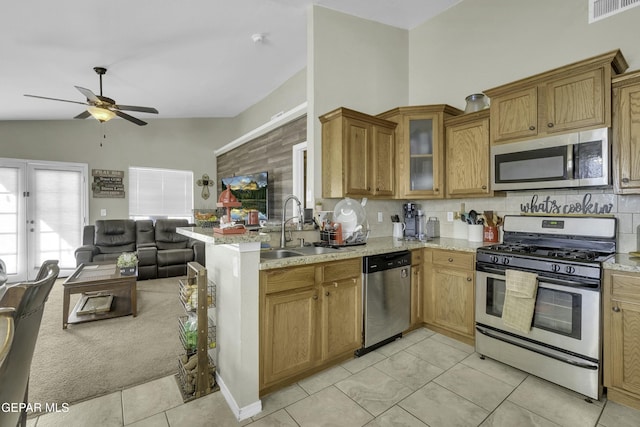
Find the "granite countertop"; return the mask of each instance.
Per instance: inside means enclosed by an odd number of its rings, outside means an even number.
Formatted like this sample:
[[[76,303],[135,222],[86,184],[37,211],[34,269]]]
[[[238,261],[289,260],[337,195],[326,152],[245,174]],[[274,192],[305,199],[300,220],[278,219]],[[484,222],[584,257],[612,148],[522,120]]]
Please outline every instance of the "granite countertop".
[[[640,257],[632,257],[627,253],[618,253],[613,257],[609,260],[603,263],[603,268],[605,269],[640,273]]]
[[[468,242],[468,240],[448,238],[438,238],[425,242],[413,240],[409,241],[396,239],[391,237],[381,237],[377,238],[369,238],[365,245],[345,247],[338,252],[328,254],[300,256],[277,259],[262,259],[260,263],[260,270],[265,270],[300,265],[346,259],[399,251],[432,247],[433,248],[454,250],[475,253],[476,249],[490,243],[474,242]],[[287,248],[295,251],[295,247]]]
[[[176,233],[211,244],[236,244],[241,243],[264,242],[270,241],[270,236],[264,233],[255,231],[247,231],[242,234],[234,234],[224,235],[214,233],[213,228],[195,227],[176,227]]]

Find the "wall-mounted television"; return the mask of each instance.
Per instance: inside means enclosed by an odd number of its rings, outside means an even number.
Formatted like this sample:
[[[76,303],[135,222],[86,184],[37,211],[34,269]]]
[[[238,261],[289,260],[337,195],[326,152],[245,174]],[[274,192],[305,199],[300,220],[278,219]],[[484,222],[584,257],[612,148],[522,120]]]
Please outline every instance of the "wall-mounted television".
[[[242,220],[247,221],[249,211],[257,209],[260,221],[266,221],[268,218],[268,172],[258,172],[256,173],[238,175],[231,177],[221,178],[223,191],[229,186],[233,195],[242,203],[242,207],[231,209],[231,221],[237,221]]]

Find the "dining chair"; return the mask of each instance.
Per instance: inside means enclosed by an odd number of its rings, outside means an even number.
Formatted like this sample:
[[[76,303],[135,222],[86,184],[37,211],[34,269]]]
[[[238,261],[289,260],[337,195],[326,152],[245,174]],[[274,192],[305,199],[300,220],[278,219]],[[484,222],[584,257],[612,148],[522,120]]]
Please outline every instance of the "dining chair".
[[[13,323],[13,332],[6,335],[12,335],[11,343],[5,338],[3,348],[6,353],[0,365],[0,401],[16,407],[20,410],[0,411],[0,427],[26,426],[26,405],[28,401],[28,388],[31,363],[42,318],[45,302],[59,274],[59,268],[56,263],[48,263],[45,267],[46,275],[40,281],[24,282],[4,286],[4,291],[0,296],[0,313],[8,323]],[[14,320],[7,320],[10,316]]]

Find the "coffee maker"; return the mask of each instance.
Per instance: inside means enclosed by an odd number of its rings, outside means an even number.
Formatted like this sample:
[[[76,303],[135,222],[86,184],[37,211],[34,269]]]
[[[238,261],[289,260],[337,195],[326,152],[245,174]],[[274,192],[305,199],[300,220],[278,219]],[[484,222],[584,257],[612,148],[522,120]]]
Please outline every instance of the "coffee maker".
[[[404,234],[406,238],[414,239],[418,237],[419,232],[417,222],[418,224],[418,212],[420,209],[420,205],[413,203],[407,203],[403,205],[404,217],[405,229]]]

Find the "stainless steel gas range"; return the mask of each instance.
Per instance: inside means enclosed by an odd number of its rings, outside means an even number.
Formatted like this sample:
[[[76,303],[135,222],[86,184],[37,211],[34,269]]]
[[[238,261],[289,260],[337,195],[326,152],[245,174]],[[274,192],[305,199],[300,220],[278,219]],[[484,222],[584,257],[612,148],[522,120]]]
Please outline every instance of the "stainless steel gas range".
[[[476,278],[476,351],[482,355],[495,359],[595,399],[600,399],[602,392],[601,369],[601,288],[602,262],[615,255],[617,219],[610,217],[505,216],[503,243],[477,249]],[[507,326],[502,318],[507,286],[506,273],[510,269],[537,274],[537,289],[530,330],[526,332]]]

